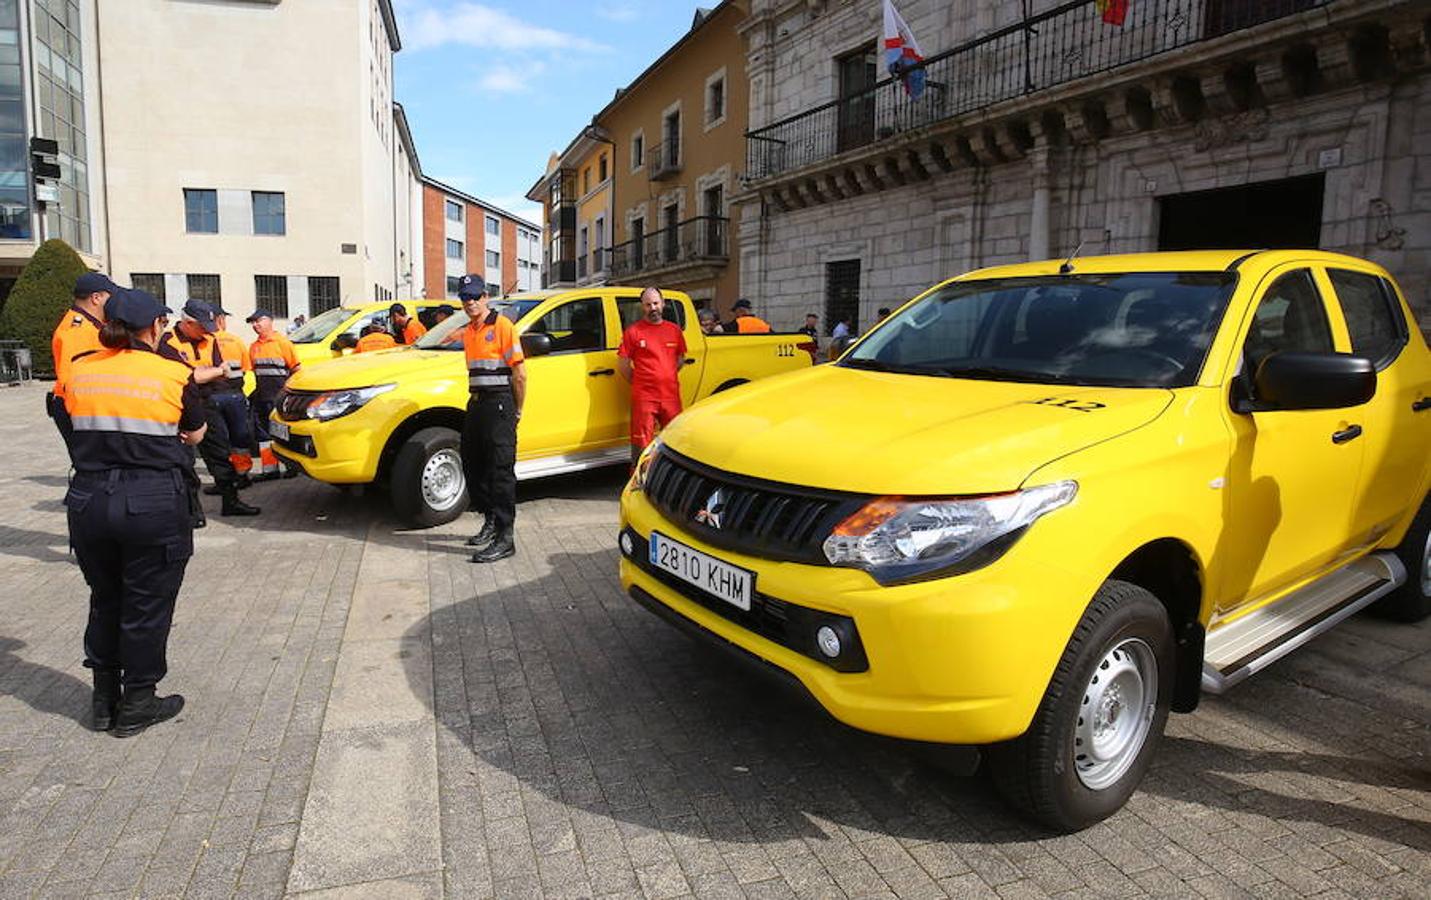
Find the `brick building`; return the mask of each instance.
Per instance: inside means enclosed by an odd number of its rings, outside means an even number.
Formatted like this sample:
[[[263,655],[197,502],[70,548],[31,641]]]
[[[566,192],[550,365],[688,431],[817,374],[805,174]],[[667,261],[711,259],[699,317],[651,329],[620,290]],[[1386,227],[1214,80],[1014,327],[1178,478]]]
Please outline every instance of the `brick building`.
[[[542,227],[428,177],[422,176],[423,274],[422,297],[456,299],[458,278],[467,273],[479,273],[502,294],[533,290],[541,288]]]
[[[926,89],[917,100],[888,78],[879,48],[880,4],[847,0],[754,0],[746,23],[750,109],[739,233],[741,294],[758,300],[777,327],[792,327],[807,311],[821,311],[826,324],[851,311],[865,327],[880,306],[893,306],[946,277],[981,266],[1081,252],[1093,254],[1201,247],[1315,246],[1373,258],[1395,272],[1427,327],[1431,285],[1431,80],[1428,73],[1428,5],[1406,0],[1134,0],[1122,25],[1104,23],[1094,3],[1033,1],[1026,25],[1019,4],[986,0],[900,0],[897,4],[927,56]]]

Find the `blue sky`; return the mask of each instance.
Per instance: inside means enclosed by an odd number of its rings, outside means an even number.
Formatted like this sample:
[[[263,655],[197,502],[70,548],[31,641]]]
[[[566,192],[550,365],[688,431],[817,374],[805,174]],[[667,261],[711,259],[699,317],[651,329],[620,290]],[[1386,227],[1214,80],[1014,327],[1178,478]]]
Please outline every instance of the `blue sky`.
[[[677,0],[394,0],[403,46],[395,61],[396,96],[405,108],[425,174],[540,223],[540,209],[524,199],[525,192],[543,172],[550,151],[560,151],[590,118],[610,101],[616,89],[626,85],[689,29],[698,3]]]

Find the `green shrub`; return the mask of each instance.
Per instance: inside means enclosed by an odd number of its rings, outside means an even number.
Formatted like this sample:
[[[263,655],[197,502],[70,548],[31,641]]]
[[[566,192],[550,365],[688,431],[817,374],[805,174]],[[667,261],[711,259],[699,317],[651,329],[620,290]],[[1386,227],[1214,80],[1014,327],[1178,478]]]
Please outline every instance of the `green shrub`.
[[[18,278],[0,313],[0,339],[24,341],[31,350],[34,370],[38,373],[52,373],[54,369],[51,351],[51,339],[54,329],[65,311],[73,304],[73,288],[78,277],[89,270],[76,252],[62,240],[52,238],[39,247]]]

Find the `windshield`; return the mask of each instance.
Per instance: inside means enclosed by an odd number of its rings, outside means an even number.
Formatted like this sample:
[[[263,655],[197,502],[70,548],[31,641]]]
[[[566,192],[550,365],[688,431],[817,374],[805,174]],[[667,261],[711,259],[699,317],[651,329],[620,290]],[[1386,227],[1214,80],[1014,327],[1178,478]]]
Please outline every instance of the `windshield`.
[[[885,323],[841,362],[843,366],[927,375],[1042,383],[1143,387],[1179,387],[1193,384],[1237,278],[1230,272],[1197,272],[1046,276],[953,283],[926,296]]]
[[[462,350],[461,330],[469,321],[468,317],[460,311],[430,329],[414,346],[423,349],[450,350]],[[523,299],[519,300],[489,300],[489,307],[498,311],[516,324],[519,320],[541,303],[541,299]]]
[[[305,324],[288,336],[290,341],[297,344],[317,343],[325,338],[336,328],[360,310],[354,308],[338,307],[326,311],[309,320]]]

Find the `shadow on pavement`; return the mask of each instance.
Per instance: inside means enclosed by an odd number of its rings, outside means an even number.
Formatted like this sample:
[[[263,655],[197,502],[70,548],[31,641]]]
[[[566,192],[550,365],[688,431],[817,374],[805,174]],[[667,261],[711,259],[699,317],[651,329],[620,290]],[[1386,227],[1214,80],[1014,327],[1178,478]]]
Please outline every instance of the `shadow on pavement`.
[[[18,639],[0,636],[0,695],[14,697],[39,712],[71,719],[84,724],[92,686],[70,674],[28,661],[18,656],[17,651],[27,645]]]
[[[549,559],[550,573],[519,584],[520,570],[499,565],[496,582],[512,585],[437,608],[407,633],[414,640],[433,635],[432,670],[420,653],[407,662],[409,682],[420,697],[434,684],[435,716],[482,762],[558,803],[642,827],[743,843],[819,836],[833,827],[931,841],[1027,842],[1048,835],[1011,814],[984,779],[951,776],[928,746],[882,738],[844,727],[781,682],[733,665],[725,655],[683,636],[627,598],[616,581],[616,552],[561,553]],[[1426,789],[1427,776],[1403,770],[1368,770],[1361,760],[1311,754],[1257,752],[1167,736],[1144,790],[1169,799],[1331,826],[1426,849],[1429,837],[1417,822],[1349,803],[1284,795],[1228,777],[1280,771],[1372,785]],[[429,549],[458,551],[430,542]]]
[[[71,559],[66,552],[54,550],[55,546],[68,547],[69,535],[23,529],[0,524],[0,554],[34,559],[43,562],[66,562]]]

